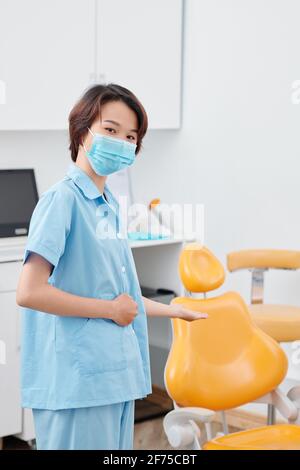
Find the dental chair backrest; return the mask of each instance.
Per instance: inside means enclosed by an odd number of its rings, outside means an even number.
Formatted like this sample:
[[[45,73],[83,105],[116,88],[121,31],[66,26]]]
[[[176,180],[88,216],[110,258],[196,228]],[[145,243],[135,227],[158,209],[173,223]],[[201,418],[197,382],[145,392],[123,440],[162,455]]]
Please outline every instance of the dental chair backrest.
[[[234,292],[228,292],[222,295],[205,299],[186,297],[177,297],[171,302],[181,304],[189,309],[208,313],[208,319],[189,322],[178,318],[172,320],[173,340],[165,368],[165,385],[169,395],[178,406],[200,407],[215,410],[225,410],[251,402],[271,391],[281,383],[287,372],[287,359],[283,351],[276,342],[256,326],[249,315],[247,307],[240,295]],[[206,292],[221,286],[224,280],[224,270],[222,265],[208,249],[196,244],[187,244],[181,254],[179,265],[180,276],[186,289],[192,292]]]

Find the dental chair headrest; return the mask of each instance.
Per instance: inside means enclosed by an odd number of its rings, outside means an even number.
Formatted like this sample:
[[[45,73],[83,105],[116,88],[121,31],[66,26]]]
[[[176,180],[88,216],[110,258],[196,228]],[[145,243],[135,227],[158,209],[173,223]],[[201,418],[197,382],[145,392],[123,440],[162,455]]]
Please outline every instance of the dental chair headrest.
[[[225,272],[221,263],[207,248],[200,244],[195,242],[186,244],[180,256],[179,263],[179,271],[182,282],[187,291],[198,293],[204,293],[218,288],[223,284],[225,277]]]

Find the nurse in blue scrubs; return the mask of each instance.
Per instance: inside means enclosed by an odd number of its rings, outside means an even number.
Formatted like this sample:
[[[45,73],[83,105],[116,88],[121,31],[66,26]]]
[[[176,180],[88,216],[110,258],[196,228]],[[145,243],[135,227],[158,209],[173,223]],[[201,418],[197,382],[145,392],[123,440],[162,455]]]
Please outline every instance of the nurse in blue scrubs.
[[[133,449],[134,400],[143,398],[151,393],[151,383],[146,315],[184,318],[190,321],[207,316],[176,305],[165,305],[142,297],[131,250],[119,217],[119,204],[106,185],[107,176],[132,164],[141,148],[142,140],[147,130],[147,115],[142,105],[131,91],[115,84],[92,86],[73,108],[69,117],[70,149],[72,162],[65,176],[42,195],[33,213],[17,293],[17,302],[22,308],[22,366],[21,370],[22,406],[33,410],[37,449]]]

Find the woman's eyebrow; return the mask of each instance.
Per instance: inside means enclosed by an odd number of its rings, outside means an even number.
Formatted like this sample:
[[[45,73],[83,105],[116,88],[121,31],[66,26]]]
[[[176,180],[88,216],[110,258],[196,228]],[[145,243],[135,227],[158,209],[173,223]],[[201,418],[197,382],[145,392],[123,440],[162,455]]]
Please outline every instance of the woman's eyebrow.
[[[109,122],[114,124],[118,126],[119,126],[121,125],[117,122],[113,120],[105,120],[102,122]],[[138,133],[138,130],[136,129],[131,129],[130,132],[133,132]]]

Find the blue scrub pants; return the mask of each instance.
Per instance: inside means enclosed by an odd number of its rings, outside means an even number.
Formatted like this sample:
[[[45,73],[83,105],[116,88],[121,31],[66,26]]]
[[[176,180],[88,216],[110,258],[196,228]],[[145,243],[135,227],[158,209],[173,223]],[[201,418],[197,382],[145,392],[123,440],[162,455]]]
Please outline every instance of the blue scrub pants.
[[[36,444],[38,450],[113,450],[124,449],[129,450],[133,449],[134,419],[134,400],[120,403],[94,407],[53,410],[33,409],[33,414],[36,436]]]

